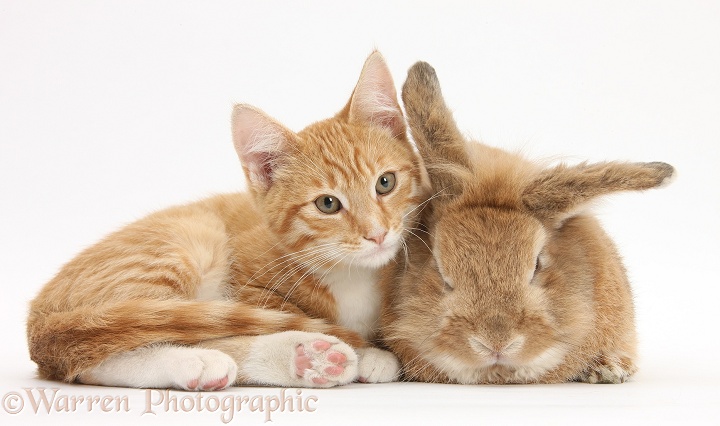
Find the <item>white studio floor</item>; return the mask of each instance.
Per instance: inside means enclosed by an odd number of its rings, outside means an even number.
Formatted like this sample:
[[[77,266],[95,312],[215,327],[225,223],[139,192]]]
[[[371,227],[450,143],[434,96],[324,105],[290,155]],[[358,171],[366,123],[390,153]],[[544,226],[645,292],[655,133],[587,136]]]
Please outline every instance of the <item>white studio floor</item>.
[[[649,0],[625,1],[523,0],[433,1],[369,0],[346,5],[337,1],[125,0],[0,0],[0,342],[0,424],[224,424],[264,424],[268,413],[274,425],[447,424],[540,424],[671,425],[720,424],[720,323],[718,269],[720,230],[720,2],[705,0]],[[623,385],[453,386],[406,383],[349,386],[326,390],[287,391],[311,410],[251,411],[246,405],[229,420],[218,406],[237,400],[255,404],[279,400],[280,389],[234,388],[216,394],[170,393],[178,408],[151,407],[155,414],[142,412],[161,395],[138,390],[63,385],[35,380],[24,337],[28,303],[67,260],[108,233],[155,210],[222,192],[244,190],[244,181],[230,137],[229,116],[233,103],[252,103],[297,132],[313,121],[331,116],[346,104],[366,56],[376,47],[384,56],[399,88],[413,62],[424,59],[436,68],[446,100],[462,131],[489,144],[544,160],[565,159],[570,162],[615,160],[668,162],[677,168],[678,177],[668,188],[611,197],[597,206],[598,216],[622,254],[634,291],[640,347],[640,373]],[[49,414],[36,399],[40,388],[58,389]]]
[[[59,384],[30,378],[31,371],[19,369],[11,373],[3,372],[2,394],[5,413],[0,413],[3,424],[37,424],[74,425],[81,421],[107,425],[120,424],[188,424],[198,422],[205,424],[263,424],[269,418],[274,425],[377,424],[551,424],[557,425],[574,424],[658,425],[663,424],[717,424],[720,419],[720,396],[718,392],[718,375],[705,375],[700,365],[695,368],[659,364],[648,366],[631,381],[621,385],[593,385],[574,383],[555,385],[493,386],[469,386],[414,383],[396,383],[372,385],[357,384],[331,389],[230,388],[217,393],[171,392]],[[20,414],[8,415],[7,411],[14,391],[21,397],[25,406]],[[91,410],[82,398],[98,398]],[[44,388],[50,411],[40,397],[40,388]],[[73,399],[80,401],[73,410],[72,403]],[[109,397],[103,411],[103,397]],[[38,406],[38,414],[33,407],[34,400]],[[34,396],[27,395],[27,388]]]

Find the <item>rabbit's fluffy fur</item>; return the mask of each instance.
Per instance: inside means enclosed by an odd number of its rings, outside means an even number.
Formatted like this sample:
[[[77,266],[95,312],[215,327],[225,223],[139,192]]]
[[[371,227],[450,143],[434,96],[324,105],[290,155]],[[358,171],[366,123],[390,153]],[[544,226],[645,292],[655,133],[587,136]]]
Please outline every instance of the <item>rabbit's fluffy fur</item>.
[[[593,198],[619,191],[655,188],[671,177],[675,170],[666,163],[629,163],[613,162],[544,168],[519,156],[463,138],[442,96],[436,74],[430,65],[420,62],[411,67],[402,94],[412,132],[431,178],[434,194],[423,212],[421,239],[410,241],[406,256],[384,271],[382,283],[386,298],[383,310],[383,342],[401,358],[405,380],[453,383],[548,383],[572,381],[621,383],[636,371],[636,338],[632,296],[624,267],[615,247],[596,220],[582,210]]]

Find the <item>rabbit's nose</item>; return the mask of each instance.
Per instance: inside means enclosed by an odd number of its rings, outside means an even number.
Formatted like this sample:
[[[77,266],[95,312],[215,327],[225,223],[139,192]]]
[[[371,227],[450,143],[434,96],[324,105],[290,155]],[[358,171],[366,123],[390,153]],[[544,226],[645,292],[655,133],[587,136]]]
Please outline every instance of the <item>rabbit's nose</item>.
[[[516,338],[492,342],[477,336],[471,336],[469,340],[470,345],[476,352],[487,355],[491,355],[497,358],[504,355],[511,355],[517,353],[521,348],[525,339],[521,336],[515,337]]]

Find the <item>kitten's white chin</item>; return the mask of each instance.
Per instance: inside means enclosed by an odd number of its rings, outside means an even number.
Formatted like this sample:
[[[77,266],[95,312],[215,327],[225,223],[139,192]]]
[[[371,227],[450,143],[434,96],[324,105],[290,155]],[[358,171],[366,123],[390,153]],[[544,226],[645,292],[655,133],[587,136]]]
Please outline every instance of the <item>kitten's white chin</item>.
[[[376,269],[380,268],[388,263],[388,262],[395,257],[400,248],[401,243],[399,239],[392,241],[387,240],[379,245],[373,243],[373,245],[362,249],[361,251],[355,253],[347,263],[363,266],[367,268]]]

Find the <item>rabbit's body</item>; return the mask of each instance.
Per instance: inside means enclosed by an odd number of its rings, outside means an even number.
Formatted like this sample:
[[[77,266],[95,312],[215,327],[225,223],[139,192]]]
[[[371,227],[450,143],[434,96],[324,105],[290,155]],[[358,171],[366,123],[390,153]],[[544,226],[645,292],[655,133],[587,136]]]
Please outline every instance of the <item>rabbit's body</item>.
[[[544,168],[517,155],[477,143],[467,143],[459,133],[443,99],[433,69],[420,62],[411,69],[402,93],[411,129],[429,172],[436,194],[423,214],[424,239],[410,242],[407,256],[385,271],[382,279],[386,296],[383,315],[383,339],[400,358],[407,380],[458,383],[549,383],[571,381],[621,383],[635,371],[636,341],[632,296],[624,268],[613,243],[593,217],[582,213],[583,206],[597,196],[621,190],[639,190],[657,186],[674,173],[672,167],[663,163],[612,163]]]

